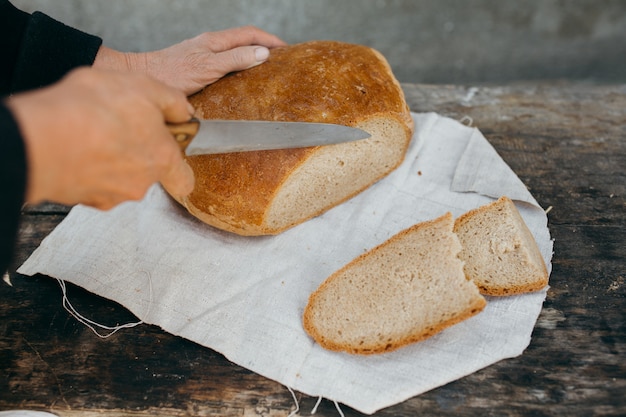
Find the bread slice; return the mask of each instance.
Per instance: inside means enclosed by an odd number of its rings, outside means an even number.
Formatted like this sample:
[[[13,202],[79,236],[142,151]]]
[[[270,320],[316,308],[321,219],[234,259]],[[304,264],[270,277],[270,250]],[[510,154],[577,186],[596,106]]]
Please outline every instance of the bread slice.
[[[413,132],[413,121],[402,90],[385,58],[378,52],[368,47],[332,41],[315,41],[273,49],[268,61],[263,64],[225,77],[190,98],[199,118],[321,122],[359,127],[372,135],[366,140],[322,147],[195,156],[186,157],[196,176],[196,186],[191,195],[185,198],[174,196],[194,215],[203,221],[219,228],[242,235],[276,234],[316,216],[361,192],[396,168],[403,160]]]
[[[465,262],[464,269],[466,276],[476,283],[482,293],[486,295],[501,296],[530,292],[544,288],[548,282],[548,274],[545,263],[534,238],[513,202],[507,197],[503,196],[496,201],[465,213],[456,220],[454,228],[463,248],[458,257]]]
[[[427,338],[448,327],[480,312],[487,304],[475,285],[464,277],[462,262],[456,257],[461,248],[453,229],[453,216],[449,213],[439,218],[418,224],[401,232],[382,244],[355,259],[329,277],[310,297],[303,316],[303,325],[308,334],[324,348],[358,354],[370,354],[388,352]]]

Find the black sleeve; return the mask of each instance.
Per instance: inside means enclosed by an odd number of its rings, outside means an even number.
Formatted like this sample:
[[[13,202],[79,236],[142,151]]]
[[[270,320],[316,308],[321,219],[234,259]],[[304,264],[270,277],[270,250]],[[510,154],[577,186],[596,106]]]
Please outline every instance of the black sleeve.
[[[80,31],[65,25],[40,12],[36,12],[30,15],[15,8],[6,0],[0,0],[0,39],[3,57],[5,51],[9,51],[6,62],[0,64],[1,87],[0,96],[49,85],[57,81],[73,68],[80,66],[92,64],[102,43],[101,38]]]
[[[10,94],[49,85],[57,81],[73,68],[84,65],[91,65],[102,43],[99,37],[93,36],[67,26],[37,11],[31,15],[15,8],[8,0],[0,0],[0,192],[2,196],[0,200],[0,274],[3,274],[12,259],[27,182],[27,161],[25,147],[18,125],[10,112],[2,103],[2,98]]]
[[[0,274],[4,273],[12,258],[18,229],[22,206],[25,198],[27,165],[25,147],[18,127],[12,115],[0,100],[0,191],[2,195],[0,206]]]
[[[7,0],[0,0],[0,53],[2,57],[0,61],[0,96],[8,95],[11,91],[11,86],[14,70],[18,57],[23,36],[29,21],[30,15],[13,7]]]

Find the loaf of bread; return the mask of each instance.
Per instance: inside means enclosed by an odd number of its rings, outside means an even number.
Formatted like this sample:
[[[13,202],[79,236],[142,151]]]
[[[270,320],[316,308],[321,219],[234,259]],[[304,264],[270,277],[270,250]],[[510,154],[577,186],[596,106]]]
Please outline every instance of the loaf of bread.
[[[465,262],[464,269],[466,276],[473,281],[484,295],[503,296],[534,291],[544,288],[548,283],[548,272],[543,258],[534,238],[513,202],[507,197],[503,196],[494,202],[472,210],[457,218],[454,228],[463,248],[458,257]]]
[[[369,47],[330,41],[316,41],[273,49],[269,60],[262,65],[229,75],[189,98],[199,118],[319,122],[339,124],[361,128],[372,135],[369,139],[350,143],[308,148],[194,156],[186,157],[195,174],[196,184],[194,191],[186,198],[174,197],[199,219],[218,228],[243,235],[277,234],[320,214],[357,194],[388,174],[402,162],[413,132],[413,122],[401,88],[384,57]]]
[[[326,279],[310,297],[303,316],[303,325],[308,334],[323,347],[330,350],[361,354],[370,354],[388,352],[427,338],[448,327],[480,312],[487,305],[477,288],[463,273],[463,263],[456,257],[462,248],[453,230],[454,219],[449,213],[439,218],[418,224],[401,232],[382,244],[355,259]]]

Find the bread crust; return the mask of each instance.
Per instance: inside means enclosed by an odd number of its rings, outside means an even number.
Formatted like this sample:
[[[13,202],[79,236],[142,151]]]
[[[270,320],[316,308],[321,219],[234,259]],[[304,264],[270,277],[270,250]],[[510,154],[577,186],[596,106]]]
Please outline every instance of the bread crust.
[[[384,57],[373,49],[363,46],[331,41],[314,41],[273,49],[267,62],[247,70],[231,74],[190,97],[198,117],[208,119],[326,122],[357,127],[366,125],[369,120],[381,118],[401,128],[402,140],[389,140],[389,146],[399,147],[401,157],[394,161],[380,161],[389,165],[383,174],[369,180],[355,191],[351,190],[336,200],[287,224],[271,225],[266,223],[272,203],[286,180],[304,164],[321,151],[322,147],[193,156],[185,158],[195,173],[197,182],[194,190],[187,198],[174,197],[199,219],[219,228],[243,235],[277,234],[323,212],[353,196],[390,172],[401,163],[413,133],[413,121],[401,88]],[[341,145],[335,145],[338,153],[343,152]],[[372,139],[386,141],[383,136]]]

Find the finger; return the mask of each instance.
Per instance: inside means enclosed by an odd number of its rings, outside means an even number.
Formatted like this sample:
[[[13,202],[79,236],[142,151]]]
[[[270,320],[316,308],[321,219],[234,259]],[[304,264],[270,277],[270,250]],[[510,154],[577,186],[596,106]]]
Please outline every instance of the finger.
[[[195,180],[193,171],[189,165],[181,157],[176,159],[176,161],[172,163],[169,170],[166,174],[160,181],[163,187],[168,190],[168,192],[177,197],[183,197],[188,195],[193,191],[195,184]]]
[[[146,96],[161,112],[165,121],[176,123],[180,123],[189,120],[194,113],[194,108],[188,101],[186,95],[178,89],[166,85],[154,79],[144,76],[135,76],[140,79],[142,91],[146,94]]]
[[[193,115],[195,111],[192,105],[188,101],[186,95],[181,91],[177,89],[163,85],[160,86],[166,87],[159,96],[156,103],[162,112],[165,121],[176,123],[181,123],[189,120]]]
[[[260,64],[266,61],[270,54],[270,52],[267,48],[259,46],[246,46],[232,49],[215,55],[216,63],[224,74],[249,68]]]
[[[246,26],[244,27],[234,28],[216,32],[207,32],[198,36],[200,42],[204,43],[214,52],[221,52],[242,46],[258,45],[270,48],[282,46],[287,44],[276,36],[252,26]]]

